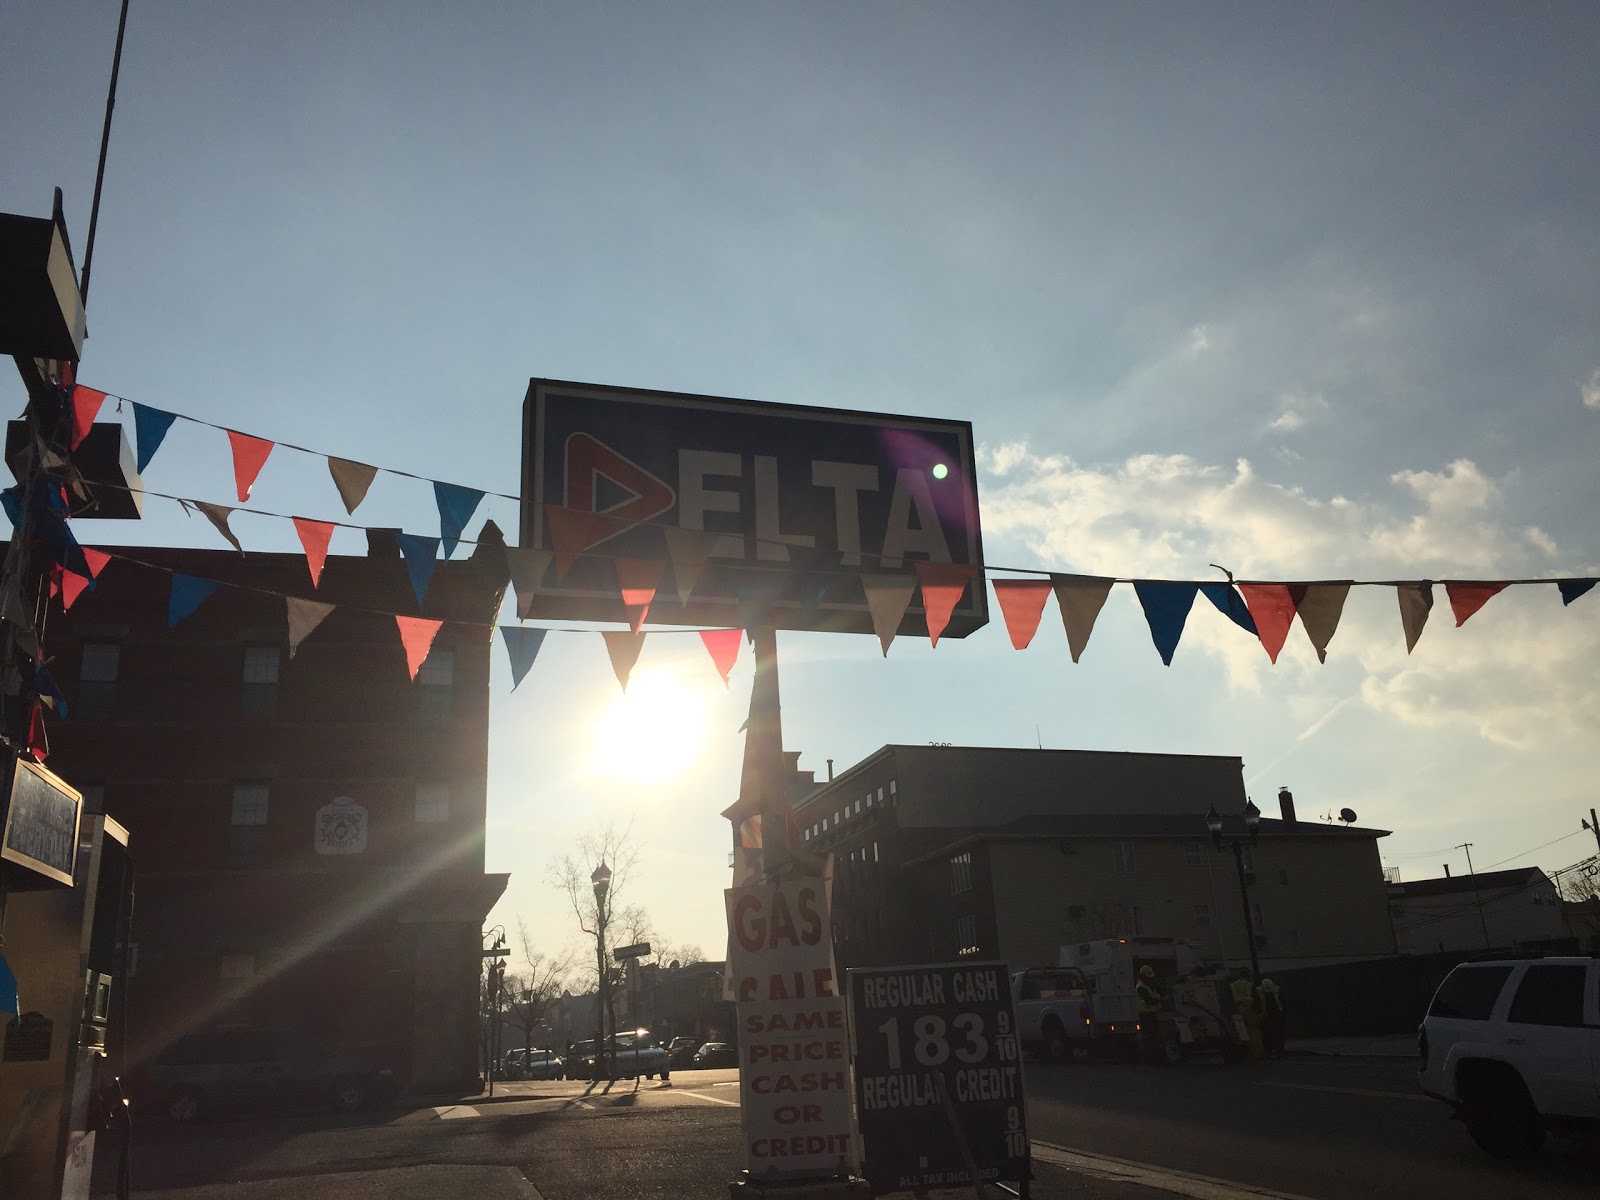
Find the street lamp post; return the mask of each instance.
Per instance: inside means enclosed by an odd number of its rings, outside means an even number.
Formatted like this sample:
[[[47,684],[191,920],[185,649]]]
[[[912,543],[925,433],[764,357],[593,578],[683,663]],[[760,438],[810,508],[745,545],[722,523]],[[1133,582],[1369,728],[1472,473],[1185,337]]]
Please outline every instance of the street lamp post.
[[[596,1079],[602,1064],[606,1064],[607,1075],[610,1071],[605,1039],[605,1019],[609,994],[609,985],[605,941],[607,919],[606,904],[612,873],[603,860],[591,875],[596,905],[597,975],[596,1046]]]
[[[504,957],[507,951],[504,925],[498,925],[485,932],[484,938],[494,938],[490,948],[482,952],[482,957],[489,960],[486,975],[486,988],[490,1011],[489,1018],[491,1023],[485,1037],[486,1063],[486,1074],[488,1081],[488,1093],[492,1098],[501,1055],[501,997],[504,975]]]
[[[1260,974],[1257,945],[1249,899],[1247,874],[1244,862],[1245,839],[1231,838],[1228,843],[1233,853],[1240,892],[1242,911],[1253,979],[1259,982]],[[1248,799],[1242,815],[1249,844],[1254,844],[1259,836],[1260,810]],[[1222,850],[1224,840],[1222,835],[1223,819],[1213,804],[1205,815],[1205,823],[1216,850]]]

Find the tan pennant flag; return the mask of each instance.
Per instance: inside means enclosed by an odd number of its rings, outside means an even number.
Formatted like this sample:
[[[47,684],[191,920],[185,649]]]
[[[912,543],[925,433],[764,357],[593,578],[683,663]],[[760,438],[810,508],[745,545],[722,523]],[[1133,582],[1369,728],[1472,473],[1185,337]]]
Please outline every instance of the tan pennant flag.
[[[607,631],[602,633],[614,671],[624,692],[632,671],[638,660],[646,634],[629,631]]]
[[[1320,662],[1326,663],[1327,647],[1339,624],[1350,587],[1348,582],[1323,584],[1300,584],[1290,585],[1291,596],[1302,625],[1316,652]]]
[[[885,657],[909,605],[917,584],[917,576],[904,574],[889,575],[867,575],[863,577],[863,584],[874,628]]]
[[[299,645],[334,609],[335,605],[293,597],[285,597],[287,613],[289,658],[293,658]]]
[[[229,518],[235,509],[210,502],[194,501],[194,504],[228,542],[243,555],[242,545],[229,527]]]
[[[541,587],[542,582],[553,556],[553,551],[538,548],[506,547],[506,556],[512,581],[517,597],[517,613],[519,618],[526,619],[531,615],[534,597]]]
[[[362,463],[329,456],[328,467],[348,514],[353,514],[358,506],[363,502],[377,471],[376,467]]]
[[[1424,581],[1415,583],[1402,583],[1395,586],[1407,646],[1408,655],[1412,652],[1423,630],[1433,603],[1432,584]]]
[[[693,530],[669,525],[664,531],[667,549],[672,565],[675,585],[681,603],[686,605],[706,566],[712,538],[716,536],[701,530]]]
[[[1063,574],[1051,574],[1051,581],[1066,630],[1072,661],[1076,664],[1086,646],[1099,613],[1115,581],[1110,578]]]

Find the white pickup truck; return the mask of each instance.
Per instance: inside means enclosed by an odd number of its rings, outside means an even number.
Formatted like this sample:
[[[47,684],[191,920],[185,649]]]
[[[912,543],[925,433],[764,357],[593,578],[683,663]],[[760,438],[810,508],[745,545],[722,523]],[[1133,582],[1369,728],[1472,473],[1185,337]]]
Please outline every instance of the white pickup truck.
[[[1438,988],[1419,1032],[1419,1083],[1425,1092],[1451,1105],[1479,1146],[1492,1155],[1527,1159],[1539,1149],[1548,1131],[1600,1131],[1600,958],[1548,958],[1544,959],[1476,962],[1456,967]]]

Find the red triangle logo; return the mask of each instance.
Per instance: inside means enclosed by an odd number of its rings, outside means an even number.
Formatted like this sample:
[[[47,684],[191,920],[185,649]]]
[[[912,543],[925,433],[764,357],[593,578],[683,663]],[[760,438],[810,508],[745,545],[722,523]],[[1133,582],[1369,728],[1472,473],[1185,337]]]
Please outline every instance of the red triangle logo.
[[[574,433],[567,439],[565,467],[565,507],[576,511],[602,514],[620,522],[607,538],[670,510],[676,503],[676,492],[663,481],[587,433]],[[598,506],[601,478],[630,494],[631,498],[604,508]]]

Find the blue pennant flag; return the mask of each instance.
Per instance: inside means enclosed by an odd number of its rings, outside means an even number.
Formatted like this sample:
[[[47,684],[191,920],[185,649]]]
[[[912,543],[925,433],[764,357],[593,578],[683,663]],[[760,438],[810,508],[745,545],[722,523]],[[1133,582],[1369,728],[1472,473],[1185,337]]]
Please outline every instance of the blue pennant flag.
[[[513,692],[533,665],[546,634],[547,630],[502,626],[501,630],[507,650],[513,675]]]
[[[1154,643],[1165,665],[1170,665],[1184,628],[1198,588],[1194,583],[1135,581],[1134,588],[1145,614]]]
[[[1255,623],[1242,597],[1231,583],[1206,583],[1200,585],[1200,590],[1218,611],[1253,636],[1260,636]]]
[[[21,1012],[16,976],[2,953],[0,953],[0,1019],[9,1014],[15,1016]]]
[[[418,535],[400,533],[395,536],[404,557],[420,610],[423,606],[429,586],[436,567],[439,539]]]
[[[435,481],[434,486],[440,517],[445,559],[450,558],[466,525],[484,496],[483,491]]]
[[[177,414],[130,401],[134,411],[137,461],[136,468],[141,473],[145,470],[162,443],[176,418]]]
[[[200,605],[220,587],[220,582],[173,572],[168,611],[168,628],[173,628],[196,611]]]
[[[1568,605],[1595,587],[1597,579],[1585,579],[1558,581],[1558,588],[1562,597],[1564,606]]]
[[[36,668],[34,679],[34,689],[42,699],[48,699],[55,714],[63,719],[69,715],[69,706],[60,690],[46,669],[41,666]]]

